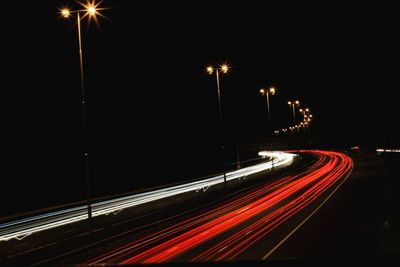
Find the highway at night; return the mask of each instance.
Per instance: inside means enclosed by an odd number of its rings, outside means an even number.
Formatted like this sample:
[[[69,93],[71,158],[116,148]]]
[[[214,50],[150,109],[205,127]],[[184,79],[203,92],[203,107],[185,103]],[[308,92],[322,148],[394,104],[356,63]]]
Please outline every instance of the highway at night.
[[[219,205],[203,211],[190,218],[184,217],[176,219],[176,223],[157,226],[150,231],[146,231],[141,237],[133,241],[115,248],[106,253],[85,262],[89,264],[102,263],[120,263],[124,264],[139,263],[159,263],[173,261],[227,261],[248,259],[257,260],[265,259],[275,249],[279,242],[274,243],[268,242],[268,246],[262,245],[274,231],[281,231],[285,236],[302,224],[312,212],[318,208],[346,179],[352,168],[352,160],[347,156],[341,153],[321,151],[309,151],[318,158],[316,162],[301,173],[285,176],[271,182],[266,183],[256,189],[229,200]]]
[[[0,103],[2,129],[0,133],[1,160],[0,229],[0,267],[29,266],[112,266],[129,265],[197,267],[273,266],[386,265],[400,262],[400,129],[395,122],[398,111],[397,94],[398,72],[393,66],[398,62],[397,6],[350,2],[329,4],[300,1],[289,5],[283,1],[180,1],[82,0],[46,0],[42,1],[7,1],[4,10],[3,70]]]
[[[60,210],[12,221],[6,223],[0,224],[0,241],[7,241],[11,239],[22,239],[32,234],[57,227],[84,220],[88,218],[87,213],[87,205]],[[124,209],[153,201],[185,193],[193,191],[205,190],[211,186],[223,183],[224,179],[223,175],[219,175],[204,179],[196,180],[196,181],[168,187],[147,192],[109,200],[96,202],[93,205],[93,217],[101,215],[107,215],[114,212],[118,212]],[[229,172],[226,175],[226,180],[229,181],[236,179],[276,167],[284,166],[292,162],[294,155],[289,153],[273,152],[265,152],[264,156],[271,157],[272,160],[252,166]]]
[[[278,263],[283,264],[282,259],[314,259],[310,263],[322,257],[326,260],[320,263],[328,263],[333,259],[353,260],[352,256],[363,255],[368,250],[371,257],[377,253],[375,245],[380,239],[386,240],[380,231],[378,236],[372,225],[380,225],[381,221],[376,221],[376,214],[380,213],[381,193],[383,184],[381,168],[373,155],[359,155],[339,152],[319,150],[294,150],[284,152],[298,155],[306,161],[296,162],[297,166],[288,165],[275,172],[259,172],[249,176],[247,180],[231,180],[226,194],[222,185],[211,187],[207,191],[200,190],[201,195],[185,194],[152,202],[142,205],[146,209],[129,208],[113,216],[98,216],[95,230],[90,234],[84,224],[75,223],[28,236],[20,241],[14,239],[2,242],[2,246],[27,247],[15,254],[3,257],[2,265],[7,266],[52,264],[58,266],[83,265],[100,265],[182,263],[196,262],[201,263],[229,262],[236,263],[245,262],[260,263],[266,260],[273,263],[278,259]],[[375,201],[370,198],[371,192],[377,192]],[[68,233],[57,237],[63,230]],[[48,244],[43,245],[43,240],[47,240]],[[35,244],[42,244],[34,248]]]

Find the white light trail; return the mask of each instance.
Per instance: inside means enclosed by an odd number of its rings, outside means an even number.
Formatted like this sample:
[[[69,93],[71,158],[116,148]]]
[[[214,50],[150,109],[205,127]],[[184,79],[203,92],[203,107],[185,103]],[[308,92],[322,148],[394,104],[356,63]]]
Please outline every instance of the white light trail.
[[[222,174],[208,178],[183,184],[172,186],[137,194],[127,196],[109,200],[96,202],[92,204],[92,216],[107,215],[111,213],[117,214],[121,210],[153,201],[193,191],[198,192],[202,189],[205,191],[212,186],[218,184],[223,183],[224,179]],[[82,206],[60,210],[0,224],[0,241],[7,241],[14,238],[20,240],[32,234],[64,225],[84,220],[88,218],[86,204]],[[263,163],[229,172],[225,173],[227,181],[238,179],[266,170],[276,167],[290,165],[296,155],[289,153],[275,151],[271,152],[267,152],[263,151],[258,154],[264,157],[271,157],[271,160]]]
[[[378,148],[380,149],[376,149],[376,151],[379,155],[380,154],[384,152],[395,153],[400,153],[400,149],[386,149]]]

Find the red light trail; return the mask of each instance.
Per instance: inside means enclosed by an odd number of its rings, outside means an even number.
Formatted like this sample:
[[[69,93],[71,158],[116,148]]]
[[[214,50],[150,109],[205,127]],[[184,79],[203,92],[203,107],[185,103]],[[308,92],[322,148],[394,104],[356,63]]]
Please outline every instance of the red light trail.
[[[332,188],[352,170],[352,160],[344,154],[330,151],[295,151],[311,153],[319,159],[301,173],[285,176],[266,183],[256,189],[236,197],[202,213],[169,226],[163,229],[157,230],[134,241],[117,248],[88,262],[90,264],[103,263],[136,264],[159,263],[173,261],[229,261],[234,260],[242,253],[249,249],[279,226],[290,219],[300,211],[314,203],[323,193]]]

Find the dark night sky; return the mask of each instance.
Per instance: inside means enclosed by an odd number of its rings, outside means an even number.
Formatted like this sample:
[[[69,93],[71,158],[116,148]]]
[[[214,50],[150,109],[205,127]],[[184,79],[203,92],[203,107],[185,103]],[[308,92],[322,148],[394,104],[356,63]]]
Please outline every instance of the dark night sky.
[[[116,163],[107,169],[94,171],[93,176],[104,174],[127,176],[127,166],[133,162],[147,166],[143,158],[153,162],[155,151],[176,156],[191,148],[203,151],[195,161],[214,160],[205,147],[217,145],[217,104],[215,78],[206,75],[204,68],[207,64],[227,61],[232,67],[232,72],[221,80],[224,115],[229,140],[252,138],[263,129],[265,122],[264,102],[257,92],[260,87],[274,85],[280,91],[271,100],[271,109],[274,126],[287,127],[291,116],[286,101],[297,98],[311,108],[315,116],[314,131],[320,136],[378,136],[383,140],[393,140],[397,135],[397,97],[399,65],[398,20],[393,6],[361,2],[357,3],[323,3],[319,1],[295,3],[267,1],[140,1],[104,0],[101,6],[114,8],[102,12],[109,20],[100,20],[101,26],[83,24],[83,33],[90,136],[95,165],[101,165],[113,158]],[[53,174],[62,170],[62,177],[75,176],[74,164],[79,164],[79,157],[65,155],[80,155],[81,125],[79,75],[76,26],[57,17],[57,8],[67,1],[24,1],[14,1],[4,8],[10,15],[2,16],[2,72],[0,97],[3,153],[8,157],[3,175],[12,172],[17,181],[25,172],[46,177],[42,183],[47,183]],[[172,173],[176,171],[166,158],[163,167]],[[29,171],[13,171],[27,164]],[[42,171],[50,165],[54,166],[50,171]],[[194,164],[192,170],[199,166]]]
[[[208,120],[203,114],[214,115],[215,87],[211,78],[204,75],[203,66],[209,63],[229,61],[233,68],[231,74],[223,81],[224,101],[226,106],[232,105],[233,91],[240,95],[243,114],[236,123],[246,123],[250,115],[256,126],[264,114],[258,111],[262,108],[261,98],[257,96],[258,88],[272,84],[278,88],[280,94],[270,101],[280,116],[274,119],[284,125],[289,116],[289,109],[283,104],[289,99],[298,98],[312,108],[323,133],[341,134],[341,130],[358,133],[383,127],[394,127],[388,114],[395,111],[394,91],[398,84],[396,80],[398,53],[395,48],[399,45],[395,37],[397,22],[391,11],[390,6],[366,4],[318,4],[311,2],[299,4],[238,3],[209,1],[174,2],[128,1],[103,1],[103,6],[113,6],[111,10],[103,11],[110,21],[101,20],[101,30],[93,22],[90,28],[84,26],[83,33],[87,78],[88,98],[107,114],[102,114],[102,119],[111,121],[125,117],[134,116],[138,124],[144,127],[168,124],[184,120],[191,121],[193,117]],[[14,112],[6,112],[9,121],[13,121],[12,113],[23,113],[41,102],[42,108],[69,104],[69,98],[79,97],[79,91],[75,26],[71,23],[57,19],[56,8],[63,1],[42,1],[26,5],[16,3],[8,10],[20,10],[11,17],[3,37],[6,70],[2,80],[3,93],[2,104],[9,105],[16,100],[21,106]],[[54,121],[65,119],[71,111],[66,110],[62,115],[52,111],[46,119]]]

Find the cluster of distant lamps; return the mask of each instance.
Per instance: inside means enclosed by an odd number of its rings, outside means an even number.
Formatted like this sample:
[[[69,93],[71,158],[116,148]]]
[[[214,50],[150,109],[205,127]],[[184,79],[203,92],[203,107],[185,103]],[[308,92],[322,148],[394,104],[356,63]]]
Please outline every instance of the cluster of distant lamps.
[[[286,135],[286,132],[289,130],[292,135],[297,131],[297,134],[300,134],[300,128],[302,128],[305,135],[307,129],[311,123],[313,116],[310,112],[310,108],[300,108],[300,100],[291,100],[287,102],[292,113],[293,119],[293,124],[287,127],[288,128],[283,128],[279,130],[274,130],[275,135],[278,136],[279,134]],[[277,91],[273,86],[268,89],[261,88],[259,92],[266,100],[266,110],[268,121],[268,128],[272,130],[271,124],[270,107],[269,100],[270,96],[275,95]],[[296,119],[296,111],[298,108],[298,111],[303,117],[302,121],[298,122]]]
[[[97,15],[104,17],[99,11],[106,9],[97,7],[101,2],[97,3],[93,0],[92,2],[88,0],[86,4],[80,3],[82,9],[75,10],[65,7],[60,9],[60,16],[66,19],[73,18],[77,21],[78,42],[80,66],[81,98],[81,102],[83,125],[83,132],[84,144],[83,157],[85,162],[86,174],[87,202],[88,212],[88,216],[90,227],[92,227],[92,214],[89,163],[88,138],[87,127],[86,103],[84,69],[82,47],[81,22],[84,18],[93,19],[97,23]],[[223,117],[221,105],[220,75],[228,73],[229,67],[226,63],[218,66],[207,66],[206,71],[211,75],[215,74],[217,91],[219,116],[220,140],[222,155],[224,158],[224,151],[225,147],[223,131]],[[296,125],[296,119],[295,110],[297,106],[298,108],[300,103],[297,99],[296,101],[289,101],[288,104],[292,108],[294,125],[284,129],[273,131],[278,136],[281,132],[285,134],[288,129],[293,133],[295,128],[299,133],[299,128],[303,127],[304,131],[311,121],[312,114],[309,114],[309,108],[298,110],[303,113],[303,121]],[[260,94],[266,98],[266,107],[269,129],[271,129],[271,123],[269,98],[276,93],[276,89],[272,87],[268,89],[260,89]],[[227,186],[226,179],[225,158],[222,162],[225,189]]]

